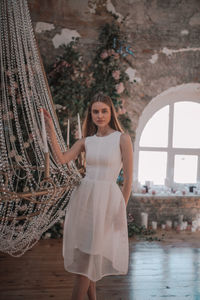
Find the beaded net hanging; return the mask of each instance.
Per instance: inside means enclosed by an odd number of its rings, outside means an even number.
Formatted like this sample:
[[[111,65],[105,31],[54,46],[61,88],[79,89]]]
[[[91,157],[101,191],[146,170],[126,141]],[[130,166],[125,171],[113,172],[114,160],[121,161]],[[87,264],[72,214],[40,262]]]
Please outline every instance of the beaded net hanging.
[[[65,214],[71,193],[74,187],[80,183],[81,176],[73,161],[66,165],[58,165],[53,154],[50,141],[48,137],[49,157],[44,151],[44,146],[41,131],[40,107],[43,107],[48,110],[53,120],[58,140],[62,151],[66,151],[65,146],[53,107],[50,93],[39,55],[26,0],[0,0],[0,28],[1,32],[0,55],[1,72],[0,83],[0,251],[8,253],[13,256],[21,256],[39,240],[43,232],[47,230]]]

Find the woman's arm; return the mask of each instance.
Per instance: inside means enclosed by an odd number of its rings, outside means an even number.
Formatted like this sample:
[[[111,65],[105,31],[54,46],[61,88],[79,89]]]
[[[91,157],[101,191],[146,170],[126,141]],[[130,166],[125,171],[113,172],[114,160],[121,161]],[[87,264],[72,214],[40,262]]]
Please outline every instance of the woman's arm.
[[[132,143],[131,139],[129,135],[125,133],[122,133],[120,139],[120,144],[122,156],[123,168],[123,173],[124,179],[123,188],[122,192],[125,200],[125,203],[127,206],[130,195],[132,186],[133,174],[133,152]]]
[[[51,140],[51,141],[53,148],[53,154],[55,154],[55,159],[56,159],[58,163],[64,164],[76,158],[81,152],[85,151],[85,138],[83,138],[75,142],[73,146],[67,151],[66,152],[62,152],[58,143],[54,127],[53,122],[49,113],[44,109],[43,108],[44,114],[46,129]]]

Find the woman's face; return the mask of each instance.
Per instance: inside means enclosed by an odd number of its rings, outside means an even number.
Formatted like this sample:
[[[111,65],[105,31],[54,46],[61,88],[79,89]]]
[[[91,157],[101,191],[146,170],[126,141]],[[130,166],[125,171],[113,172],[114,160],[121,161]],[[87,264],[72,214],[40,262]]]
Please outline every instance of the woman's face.
[[[104,127],[109,124],[109,123],[111,119],[111,111],[110,107],[106,104],[102,102],[96,102],[92,104],[91,111],[92,119],[95,125],[99,127]]]

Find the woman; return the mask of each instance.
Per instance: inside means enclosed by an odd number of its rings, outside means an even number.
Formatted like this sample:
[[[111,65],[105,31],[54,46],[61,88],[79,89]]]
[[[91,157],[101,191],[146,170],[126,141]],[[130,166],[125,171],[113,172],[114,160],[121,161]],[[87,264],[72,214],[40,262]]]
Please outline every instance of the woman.
[[[72,300],[84,300],[87,293],[90,300],[96,300],[96,281],[107,275],[112,275],[127,274],[128,270],[128,238],[126,212],[126,207],[131,192],[133,167],[133,152],[131,139],[129,135],[123,132],[119,123],[114,106],[110,97],[100,93],[94,97],[89,105],[86,117],[83,124],[83,138],[79,140],[67,151],[62,153],[57,142],[52,120],[45,110],[45,121],[47,126],[47,130],[52,141],[54,153],[61,164],[64,164],[76,158],[81,152],[85,152],[86,156],[86,173],[85,177],[81,179],[81,183],[72,193],[65,220],[63,239],[63,249],[64,265],[66,270],[76,274],[76,279],[72,294]],[[122,193],[116,181],[120,170],[123,165],[124,182]]]

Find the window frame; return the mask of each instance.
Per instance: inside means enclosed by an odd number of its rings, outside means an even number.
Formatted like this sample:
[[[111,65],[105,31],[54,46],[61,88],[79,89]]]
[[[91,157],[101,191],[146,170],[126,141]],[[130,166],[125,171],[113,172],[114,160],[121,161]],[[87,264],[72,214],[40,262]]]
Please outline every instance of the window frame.
[[[149,104],[145,107],[139,119],[134,146],[134,155],[133,178],[133,192],[139,192],[140,186],[138,181],[139,161],[139,151],[163,151],[167,152],[167,164],[166,177],[167,179],[166,186],[173,188],[178,184],[173,181],[174,175],[174,167],[175,155],[179,154],[190,155],[198,155],[197,170],[197,182],[200,182],[200,149],[188,148],[172,148],[173,138],[173,127],[174,107],[174,103],[186,101],[189,102],[195,102],[200,104],[200,84],[196,83],[189,83],[178,86],[170,88],[157,96],[151,100]],[[140,137],[148,121],[155,113],[166,105],[169,105],[169,113],[168,136],[168,147],[153,147],[139,146]],[[179,185],[183,185],[181,182]]]

